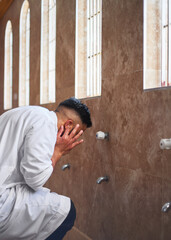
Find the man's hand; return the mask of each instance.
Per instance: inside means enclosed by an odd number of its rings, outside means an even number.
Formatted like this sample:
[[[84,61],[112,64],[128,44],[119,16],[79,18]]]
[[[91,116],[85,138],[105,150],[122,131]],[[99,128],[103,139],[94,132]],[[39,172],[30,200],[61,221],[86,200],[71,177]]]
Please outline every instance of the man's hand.
[[[79,137],[83,134],[83,130],[82,130],[78,132],[79,128],[79,125],[77,124],[74,129],[70,132],[69,128],[64,131],[64,127],[62,125],[58,132],[57,137],[57,141],[55,145],[54,151],[51,161],[52,159],[52,163],[53,167],[54,167],[56,163],[62,156],[66,154],[72,149],[83,142],[83,139],[78,141],[77,141]]]

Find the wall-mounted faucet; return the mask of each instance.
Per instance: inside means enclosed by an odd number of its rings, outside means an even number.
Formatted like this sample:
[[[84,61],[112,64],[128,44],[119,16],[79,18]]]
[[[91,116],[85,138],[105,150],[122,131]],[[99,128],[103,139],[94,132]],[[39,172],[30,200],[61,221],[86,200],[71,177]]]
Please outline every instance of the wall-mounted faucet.
[[[166,212],[171,208],[171,202],[168,202],[164,204],[161,210],[161,211],[165,213]]]
[[[96,139],[103,140],[105,139],[109,140],[109,133],[107,132],[98,131],[96,134]]]
[[[69,163],[64,165],[63,165],[61,169],[64,171],[66,169],[70,169],[70,164]]]
[[[98,183],[96,184],[99,184],[104,181],[108,182],[109,181],[109,177],[107,176],[103,176],[105,177],[99,177],[96,182]]]
[[[161,139],[160,144],[160,148],[163,149],[171,149],[171,139]]]

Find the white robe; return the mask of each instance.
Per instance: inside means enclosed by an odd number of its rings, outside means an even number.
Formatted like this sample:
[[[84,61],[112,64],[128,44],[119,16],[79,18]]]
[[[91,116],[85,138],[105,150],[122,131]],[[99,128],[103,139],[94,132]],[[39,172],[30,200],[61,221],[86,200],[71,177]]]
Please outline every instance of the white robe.
[[[53,170],[51,158],[52,156],[57,135],[57,118],[55,113],[44,108],[35,106],[28,106],[26,107],[21,107],[10,110],[0,116],[0,240],[42,240],[47,238],[65,219],[70,209],[70,199],[64,196],[55,193],[51,193],[49,189],[43,187],[43,186],[50,176]]]

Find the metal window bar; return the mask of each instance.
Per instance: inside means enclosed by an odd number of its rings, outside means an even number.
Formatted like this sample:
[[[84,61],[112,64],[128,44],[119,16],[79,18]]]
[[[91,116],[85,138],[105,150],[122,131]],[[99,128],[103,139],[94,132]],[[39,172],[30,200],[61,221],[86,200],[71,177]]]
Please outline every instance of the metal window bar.
[[[144,6],[143,21],[143,89],[146,89],[146,78],[147,62],[147,0],[144,0]]]
[[[100,69],[100,65],[99,67],[100,61],[100,56],[99,52],[101,51],[100,48],[100,34],[101,32],[99,27],[101,26],[100,17],[100,2],[101,1],[97,0],[97,18],[96,16],[97,20],[97,37],[98,35],[97,42],[97,76],[96,74],[97,78],[97,95],[100,95],[100,88],[99,90],[100,84],[99,85],[100,81],[100,76],[101,78]]]
[[[168,78],[168,0],[163,0],[161,1],[162,7],[161,5],[162,11],[162,50],[161,55],[162,59],[161,60],[162,64],[161,69],[161,85],[162,87],[167,86]]]
[[[76,0],[76,28],[75,32],[76,30],[75,37],[75,96],[78,97],[78,71],[77,73],[78,69],[77,71],[78,61],[78,0]]]
[[[55,92],[56,86],[56,79],[55,70],[56,58],[55,60],[56,53],[55,55],[56,49],[56,0],[50,0],[49,3],[49,81],[48,94],[49,102],[55,102],[55,96],[56,90]]]
[[[99,43],[98,47],[99,47],[98,51],[99,63],[99,69],[98,74],[99,72],[99,90],[98,95],[101,95],[101,87],[102,83],[101,78],[102,74],[101,76],[102,69],[101,71],[102,63],[102,0],[98,0],[99,4],[97,5],[99,6],[98,10],[99,24],[98,29],[99,27]]]
[[[101,9],[102,1],[100,0],[87,0],[87,95],[88,97],[100,95],[101,93],[101,13]]]
[[[97,28],[97,24],[96,26],[97,20],[96,22],[97,17],[96,17],[97,15],[96,0],[94,0],[93,5],[93,21],[94,19],[93,24],[94,22],[93,31],[94,38],[93,41],[94,39],[93,44],[93,70],[94,70],[93,75],[93,80],[94,78],[93,85],[93,93],[94,97],[96,95],[97,83],[97,76],[96,78],[97,66],[96,62],[97,58],[96,60],[97,48],[96,50],[97,39],[98,37],[96,32]]]
[[[10,98],[9,102],[10,100],[9,104],[9,108],[12,108],[12,83],[13,69],[13,37],[12,28],[11,26],[10,39]]]
[[[26,89],[25,102],[26,105],[29,105],[29,98],[30,88],[29,84],[30,80],[30,9],[28,9],[26,17],[26,62],[25,60],[26,67],[25,65],[26,70],[26,74],[25,89]]]
[[[100,1],[102,0],[98,0],[97,3],[97,23],[98,21],[97,26],[97,35],[99,36],[97,44],[97,80],[98,78],[97,87],[97,95],[100,95],[101,93],[101,53],[100,55],[101,49],[101,6],[100,8],[101,4]]]
[[[168,86],[171,86],[171,0],[169,0],[168,3]]]

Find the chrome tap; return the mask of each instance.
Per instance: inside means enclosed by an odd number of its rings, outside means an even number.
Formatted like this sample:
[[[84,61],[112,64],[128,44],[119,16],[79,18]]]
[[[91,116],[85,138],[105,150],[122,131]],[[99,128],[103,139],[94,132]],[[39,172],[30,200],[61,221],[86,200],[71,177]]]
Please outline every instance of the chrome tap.
[[[166,212],[171,208],[171,202],[168,202],[164,204],[161,210],[161,211],[165,213]]]

